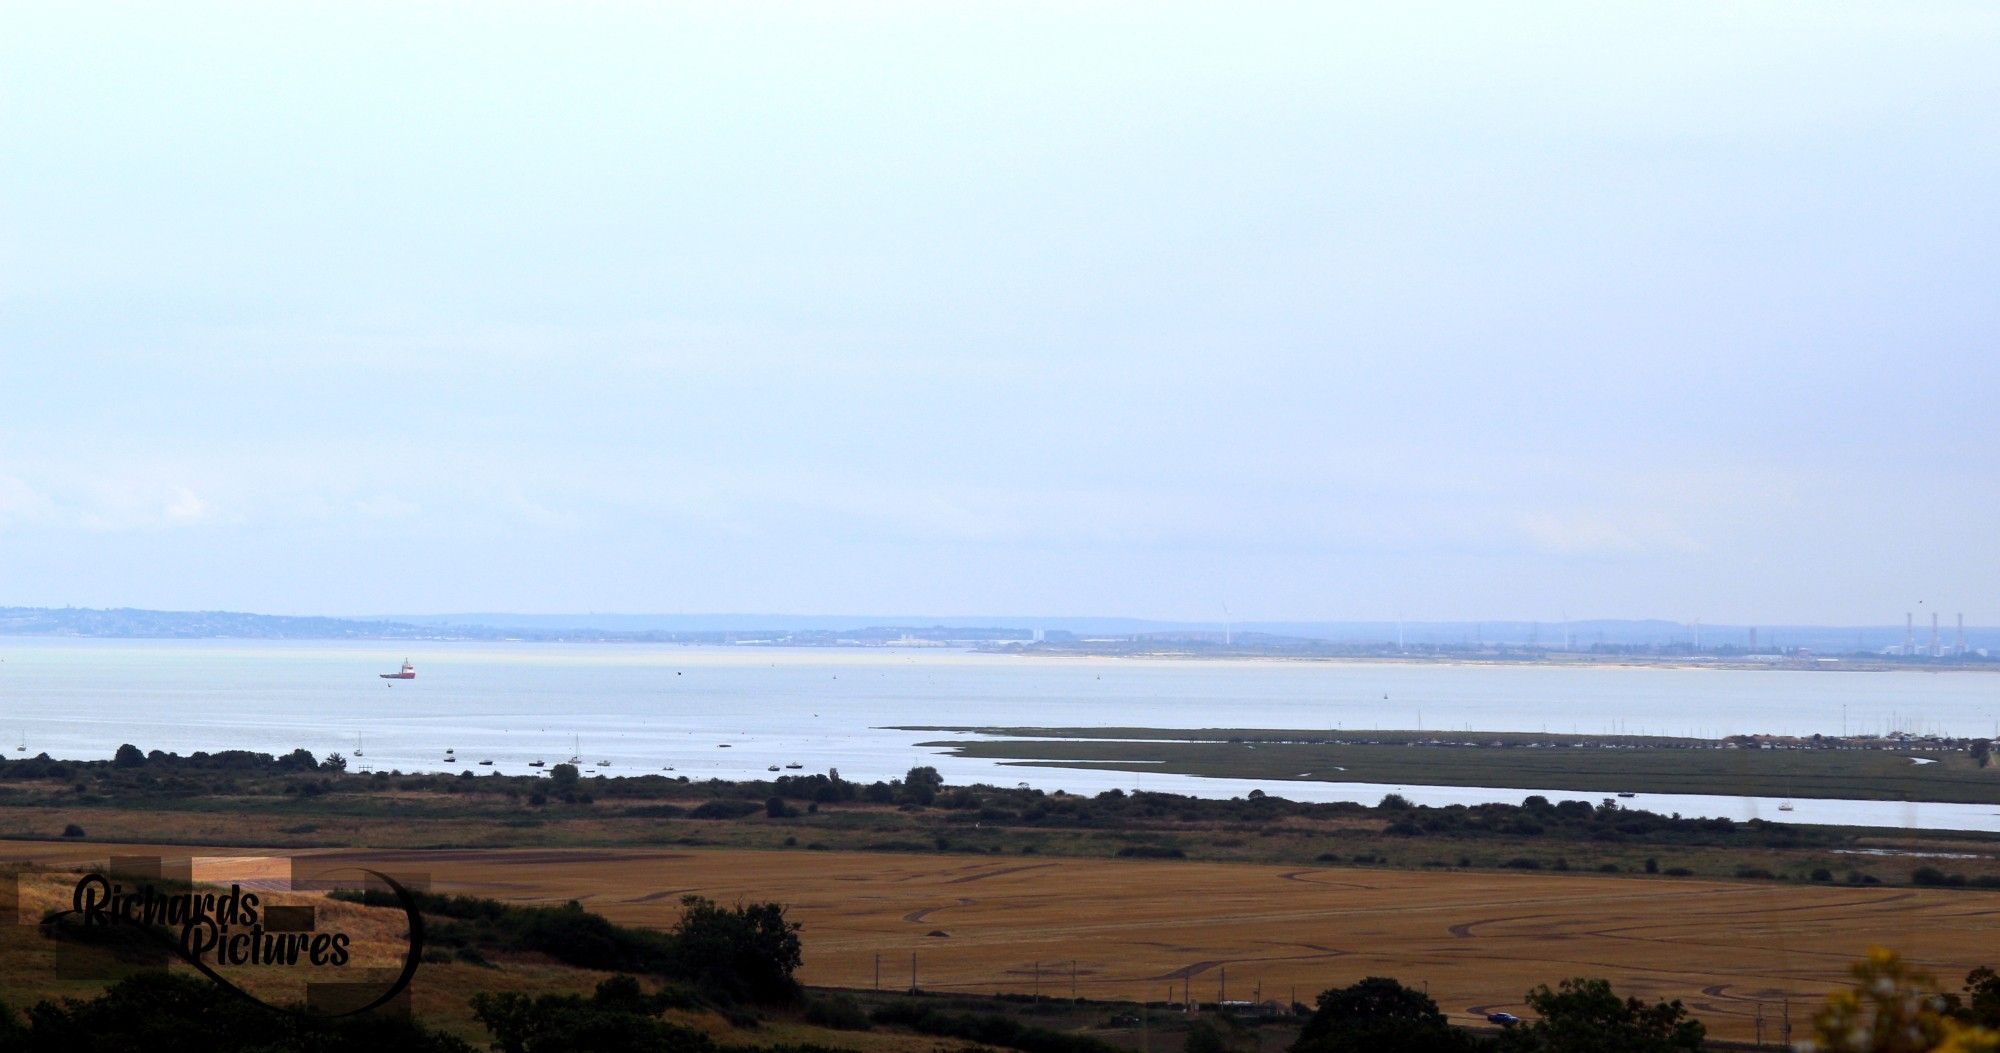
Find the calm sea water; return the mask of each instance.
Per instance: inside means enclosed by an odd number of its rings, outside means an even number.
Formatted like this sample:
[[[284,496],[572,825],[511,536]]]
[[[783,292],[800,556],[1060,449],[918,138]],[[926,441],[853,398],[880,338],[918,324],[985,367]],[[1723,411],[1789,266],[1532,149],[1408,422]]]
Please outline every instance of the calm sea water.
[[[1993,734],[2000,709],[2000,677],[1975,673],[1855,672],[1028,658],[937,650],[828,650],[572,644],[48,640],[0,637],[0,744],[7,756],[108,757],[124,741],[149,749],[342,752],[375,769],[528,772],[532,760],[566,761],[575,742],[586,766],[614,776],[663,771],[699,778],[766,778],[773,763],[868,780],[899,775],[914,763],[935,764],[953,783],[974,780],[1091,792],[1115,786],[1233,797],[1261,784],[1171,776],[1014,766],[941,756],[913,745],[940,735],[886,730],[909,724],[1490,730],[1691,735],[1888,731]],[[1787,821],[2000,830],[2000,808],[1801,800]],[[1293,799],[1374,801],[1391,788],[1428,803],[1516,800],[1537,788],[1390,787],[1380,784],[1286,783],[1262,787]],[[1779,818],[1775,800],[1652,795],[1631,803],[1681,814]],[[415,682],[382,681],[406,656],[418,666]]]

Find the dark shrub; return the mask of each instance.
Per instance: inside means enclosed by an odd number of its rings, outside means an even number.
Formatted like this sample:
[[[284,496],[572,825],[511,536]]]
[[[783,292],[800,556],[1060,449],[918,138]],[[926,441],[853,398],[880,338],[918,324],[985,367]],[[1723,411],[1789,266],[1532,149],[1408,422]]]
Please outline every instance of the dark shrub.
[[[735,800],[713,800],[702,803],[688,813],[689,818],[708,820],[728,820],[739,819],[761,810],[763,806],[751,801]]]
[[[839,994],[833,994],[820,998],[813,999],[808,1005],[805,1015],[806,1022],[819,1026],[842,1030],[864,1031],[871,1029],[872,1024],[865,1010],[851,997]]]
[[[1182,849],[1172,846],[1144,845],[1134,845],[1121,848],[1116,854],[1121,857],[1132,858],[1175,859],[1185,858],[1186,853]]]

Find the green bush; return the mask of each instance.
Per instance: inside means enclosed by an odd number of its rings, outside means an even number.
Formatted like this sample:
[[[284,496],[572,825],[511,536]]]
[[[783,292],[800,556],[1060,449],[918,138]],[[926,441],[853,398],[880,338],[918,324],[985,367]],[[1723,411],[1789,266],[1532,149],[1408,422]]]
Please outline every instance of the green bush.
[[[832,994],[809,1001],[804,1018],[809,1023],[838,1030],[864,1031],[871,1029],[872,1023],[866,1011],[851,997],[840,994]]]
[[[691,810],[688,814],[689,818],[708,820],[728,820],[739,819],[764,809],[764,805],[749,801],[719,799],[705,802]]]
[[[1185,851],[1178,847],[1155,845],[1133,845],[1122,847],[1116,854],[1121,858],[1180,859],[1187,857]]]

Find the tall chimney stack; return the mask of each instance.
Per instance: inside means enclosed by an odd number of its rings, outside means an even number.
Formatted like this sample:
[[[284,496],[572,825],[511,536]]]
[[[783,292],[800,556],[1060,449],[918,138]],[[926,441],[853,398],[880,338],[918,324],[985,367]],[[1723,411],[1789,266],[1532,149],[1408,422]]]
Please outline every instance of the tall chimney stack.
[[[1941,655],[1939,639],[1938,620],[1938,613],[1934,611],[1931,614],[1931,623],[1929,655],[1936,658]]]
[[[1906,631],[1904,644],[1902,650],[1903,656],[1914,656],[1914,643],[1913,613],[1906,611]]]

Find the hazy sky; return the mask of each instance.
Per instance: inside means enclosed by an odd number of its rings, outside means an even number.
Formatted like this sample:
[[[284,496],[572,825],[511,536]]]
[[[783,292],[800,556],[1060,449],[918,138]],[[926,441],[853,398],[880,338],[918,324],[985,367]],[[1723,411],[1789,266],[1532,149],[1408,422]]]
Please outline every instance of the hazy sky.
[[[0,5],[0,602],[346,613],[452,610],[1037,613],[1252,619],[1656,616],[1721,621],[1892,622],[1918,603],[1999,622],[2000,8],[1992,4],[962,5],[85,4],[20,1]]]

